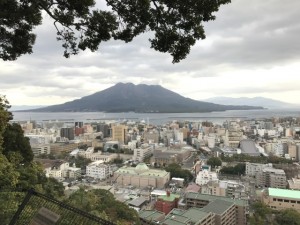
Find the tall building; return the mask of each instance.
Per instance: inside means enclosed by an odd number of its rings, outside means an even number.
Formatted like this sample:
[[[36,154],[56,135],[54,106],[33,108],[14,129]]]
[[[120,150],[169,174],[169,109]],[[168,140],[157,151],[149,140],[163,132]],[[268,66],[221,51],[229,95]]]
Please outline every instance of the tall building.
[[[133,160],[138,160],[139,162],[143,162],[144,158],[148,157],[152,154],[153,150],[152,150],[153,148],[152,147],[147,145],[148,146],[141,146],[141,148],[136,149],[135,147],[134,151]]]
[[[75,136],[80,136],[78,135],[84,134],[84,128],[82,127],[75,127]]]
[[[287,179],[284,170],[280,169],[269,168],[265,168],[260,172],[256,173],[256,185],[263,187],[282,188],[286,188],[287,186]]]
[[[37,156],[43,154],[50,154],[50,145],[48,144],[40,144],[36,145],[31,145],[32,153],[33,151],[34,156]]]
[[[108,124],[102,123],[101,124],[97,124],[97,132],[102,132],[103,136],[103,138],[106,138],[110,136],[109,128]]]
[[[75,122],[74,125],[75,127],[82,128],[83,126],[83,122]]]
[[[113,126],[112,127],[112,140],[114,141],[118,141],[122,143],[127,143],[127,126],[123,125],[115,125]]]
[[[153,131],[148,131],[144,132],[144,143],[159,143],[159,132],[155,130],[151,130]]]
[[[68,138],[70,140],[74,140],[74,128],[61,128],[60,132],[60,136],[63,137]]]
[[[299,160],[299,158],[297,156],[297,146],[294,144],[288,144],[288,153],[291,159],[296,160],[300,161]]]
[[[260,172],[265,168],[271,168],[273,167],[271,163],[267,164],[254,163],[246,162],[246,172],[245,170],[246,175],[251,176],[255,176],[256,174],[256,173]]]
[[[207,170],[201,170],[203,171],[199,171],[199,173],[197,175],[196,180],[196,184],[201,185],[199,186],[206,184],[210,181],[218,181],[217,173],[216,172],[212,172]]]
[[[90,164],[86,166],[86,175],[90,177],[101,179],[105,179],[109,177],[111,173],[111,170],[110,165],[104,164],[103,161],[95,161],[97,162],[90,163]]]
[[[234,148],[238,148],[239,145],[241,140],[243,139],[243,133],[239,126],[239,124],[235,121],[230,121],[228,126],[229,126],[227,131],[226,129],[224,144],[229,147]]]
[[[215,216],[215,225],[235,225],[240,223],[237,223],[236,212],[236,208],[234,203],[233,202],[225,201],[220,199],[216,199],[215,201],[209,203],[209,204],[202,208],[202,211],[209,213],[213,213]]]

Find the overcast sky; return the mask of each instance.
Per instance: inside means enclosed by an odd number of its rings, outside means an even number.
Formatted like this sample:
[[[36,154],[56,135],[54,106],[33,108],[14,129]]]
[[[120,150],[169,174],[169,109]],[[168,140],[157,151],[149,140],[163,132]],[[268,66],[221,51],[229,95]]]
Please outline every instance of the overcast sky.
[[[94,53],[86,51],[67,59],[62,56],[63,52],[60,42],[56,41],[55,30],[51,23],[46,23],[36,29],[37,39],[33,54],[24,56],[13,62],[0,61],[0,94],[5,94],[12,105],[49,105],[62,103],[100,91],[112,86],[119,82],[130,82],[136,84],[157,84],[187,97],[198,100],[219,96],[236,97],[251,97],[260,96],[300,104],[300,12],[300,0],[249,0],[233,0],[231,4],[221,6],[219,11],[216,15],[216,20],[205,23],[206,39],[198,42],[191,48],[191,52],[186,59],[177,64],[172,64],[172,58],[167,54],[157,52],[150,48],[148,33],[138,37],[128,44],[121,42],[111,42],[101,44],[99,51]]]

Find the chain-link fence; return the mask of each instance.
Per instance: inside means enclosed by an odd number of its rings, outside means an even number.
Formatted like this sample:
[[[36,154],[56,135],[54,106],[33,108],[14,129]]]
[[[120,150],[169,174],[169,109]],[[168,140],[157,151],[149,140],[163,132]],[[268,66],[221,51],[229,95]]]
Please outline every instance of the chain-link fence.
[[[73,225],[116,225],[111,222],[98,217],[83,211],[40,193],[33,190],[30,190],[26,192],[16,191],[5,191],[1,190],[0,193],[0,224],[3,225]]]

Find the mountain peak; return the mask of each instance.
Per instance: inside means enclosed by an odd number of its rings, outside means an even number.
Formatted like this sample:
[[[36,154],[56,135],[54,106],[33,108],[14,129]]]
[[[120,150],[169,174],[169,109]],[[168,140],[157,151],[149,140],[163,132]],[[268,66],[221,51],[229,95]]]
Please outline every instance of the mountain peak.
[[[273,99],[257,96],[255,97],[240,97],[236,98],[228,97],[215,97],[204,100],[207,101],[212,102],[216,104],[225,104],[236,105],[240,105],[244,104],[250,106],[261,106],[272,109],[289,108],[296,108],[299,106]]]
[[[33,110],[31,111],[52,112],[79,111],[94,111],[117,112],[127,112],[131,111],[138,112],[162,112],[166,113],[185,112],[204,112],[245,109],[262,109],[262,107],[236,106],[228,106],[198,101],[184,97],[176,93],[157,85],[150,85],[142,84],[136,85],[132,83],[123,83],[121,82],[109,88],[85,97],[66,103]]]

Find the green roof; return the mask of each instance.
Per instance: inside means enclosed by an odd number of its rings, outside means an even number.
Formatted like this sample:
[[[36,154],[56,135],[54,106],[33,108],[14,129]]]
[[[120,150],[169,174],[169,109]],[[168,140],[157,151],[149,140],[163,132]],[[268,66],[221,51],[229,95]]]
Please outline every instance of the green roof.
[[[158,197],[158,199],[163,199],[161,200],[166,201],[173,202],[176,198],[179,199],[180,197],[180,195],[174,194],[171,193],[170,196],[164,195]]]
[[[248,206],[248,202],[247,200],[237,199],[230,198],[221,196],[217,196],[205,194],[201,194],[197,192],[188,192],[187,194],[186,192],[185,198],[195,199],[207,201],[211,202],[217,200],[217,199],[229,202],[231,202],[238,206]]]
[[[136,171],[145,171],[149,170],[149,167],[144,163],[139,163],[135,168]]]
[[[165,215],[164,214],[164,213],[154,210],[143,210],[139,212],[139,217],[147,220],[150,221],[156,220]]]
[[[296,190],[281,189],[275,188],[268,188],[269,196],[274,196],[287,198],[300,199],[300,191]]]
[[[187,211],[182,215],[191,219],[191,221],[197,223],[195,222],[201,221],[209,215],[209,212],[205,212],[201,209],[199,208],[191,208],[187,210]]]
[[[177,221],[171,218],[168,219],[164,220],[163,224],[168,225],[185,225],[188,223]]]
[[[210,213],[205,212],[198,208],[191,208],[187,210],[182,210],[174,209],[168,214],[166,218],[163,222],[163,224],[172,225],[180,225],[193,224],[197,224],[208,216]]]

